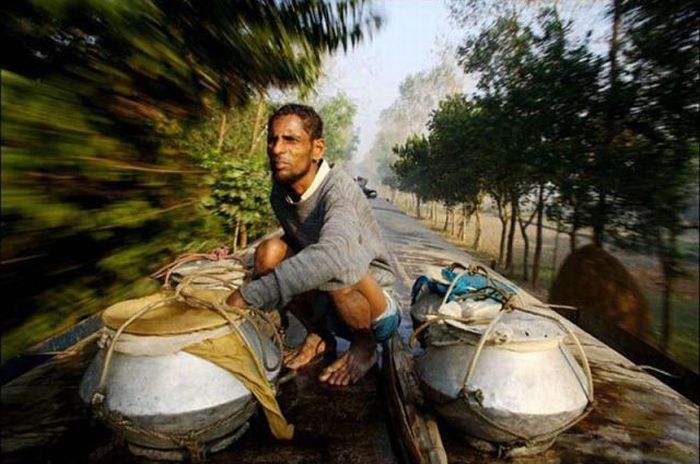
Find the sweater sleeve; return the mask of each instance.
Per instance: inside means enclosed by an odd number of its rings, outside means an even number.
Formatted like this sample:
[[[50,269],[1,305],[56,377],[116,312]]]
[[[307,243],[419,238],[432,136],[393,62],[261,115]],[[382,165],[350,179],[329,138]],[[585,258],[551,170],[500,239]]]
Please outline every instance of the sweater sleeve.
[[[361,246],[361,232],[356,210],[347,198],[337,197],[327,203],[318,242],[308,246],[280,263],[273,272],[250,282],[239,288],[243,298],[252,306],[261,309],[271,309],[284,306],[296,295],[314,289],[329,291],[345,288],[358,282],[368,271],[371,260],[365,248]]]

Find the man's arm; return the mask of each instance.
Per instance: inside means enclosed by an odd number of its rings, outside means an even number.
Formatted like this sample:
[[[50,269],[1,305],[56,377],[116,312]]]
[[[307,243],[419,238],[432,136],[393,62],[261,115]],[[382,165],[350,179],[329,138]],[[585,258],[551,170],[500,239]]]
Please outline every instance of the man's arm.
[[[319,287],[332,281],[337,281],[340,288],[357,282],[367,273],[371,259],[360,243],[361,230],[355,208],[345,199],[338,199],[328,205],[318,242],[307,247],[281,262],[272,273],[247,283],[231,296],[229,304],[247,302],[251,306],[263,309],[270,309],[284,306],[296,295]]]

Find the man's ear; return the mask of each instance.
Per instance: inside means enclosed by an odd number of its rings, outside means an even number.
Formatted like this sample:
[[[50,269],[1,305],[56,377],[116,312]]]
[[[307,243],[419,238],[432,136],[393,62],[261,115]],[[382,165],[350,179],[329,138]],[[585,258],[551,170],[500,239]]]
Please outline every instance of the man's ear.
[[[312,152],[312,157],[315,162],[318,162],[323,156],[325,152],[325,141],[322,137],[317,139],[313,140],[312,145],[313,143]]]

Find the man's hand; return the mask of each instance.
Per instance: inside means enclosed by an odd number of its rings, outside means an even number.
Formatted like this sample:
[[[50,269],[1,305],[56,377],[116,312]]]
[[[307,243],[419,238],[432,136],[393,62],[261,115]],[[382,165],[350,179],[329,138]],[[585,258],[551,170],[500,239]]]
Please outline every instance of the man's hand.
[[[244,299],[239,291],[240,290],[235,290],[226,300],[226,304],[232,307],[245,308],[249,306],[249,305]]]

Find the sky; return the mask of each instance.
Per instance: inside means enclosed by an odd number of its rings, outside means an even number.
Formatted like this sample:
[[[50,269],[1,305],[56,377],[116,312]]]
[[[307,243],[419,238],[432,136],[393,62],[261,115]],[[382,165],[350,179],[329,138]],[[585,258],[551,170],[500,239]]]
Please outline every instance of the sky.
[[[320,93],[329,96],[343,92],[354,101],[358,109],[355,122],[360,134],[360,142],[357,154],[358,159],[363,159],[372,144],[380,112],[391,104],[398,95],[399,85],[407,75],[431,68],[437,62],[440,43],[456,43],[463,32],[452,28],[448,16],[448,8],[441,0],[389,0],[376,3],[384,17],[384,25],[371,41],[365,41],[347,54],[334,57],[327,63]]]
[[[408,75],[432,68],[439,60],[439,51],[446,46],[455,47],[463,41],[467,31],[459,28],[449,19],[449,10],[444,0],[375,0],[375,5],[384,18],[384,24],[371,40],[367,40],[345,54],[341,53],[328,59],[324,67],[324,77],[320,84],[319,95],[331,97],[343,91],[357,106],[355,124],[359,131],[360,142],[354,162],[361,163],[372,145],[380,112],[392,104],[398,95],[399,85]],[[603,0],[583,2],[576,0],[560,0],[559,4],[564,16],[575,17],[574,31],[582,35],[588,30],[593,29],[592,48],[600,53],[604,52],[605,38],[607,27],[603,12],[608,1]],[[465,93],[473,92],[473,79],[465,79]]]

